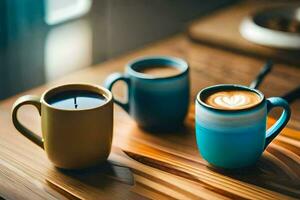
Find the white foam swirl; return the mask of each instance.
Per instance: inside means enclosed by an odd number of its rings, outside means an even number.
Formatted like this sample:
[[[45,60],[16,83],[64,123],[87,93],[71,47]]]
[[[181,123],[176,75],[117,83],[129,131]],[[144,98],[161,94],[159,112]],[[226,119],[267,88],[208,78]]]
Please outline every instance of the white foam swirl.
[[[213,94],[209,96],[208,97],[205,101],[207,104],[217,108],[223,109],[236,110],[250,107],[259,103],[261,100],[260,95],[259,97],[256,93],[249,91],[239,90],[236,90],[232,91],[220,91]]]
[[[213,100],[215,104],[223,107],[227,107],[231,108],[234,107],[238,107],[243,106],[249,104],[249,100],[246,96],[239,94],[234,94],[236,95],[228,96],[216,96],[214,100]]]

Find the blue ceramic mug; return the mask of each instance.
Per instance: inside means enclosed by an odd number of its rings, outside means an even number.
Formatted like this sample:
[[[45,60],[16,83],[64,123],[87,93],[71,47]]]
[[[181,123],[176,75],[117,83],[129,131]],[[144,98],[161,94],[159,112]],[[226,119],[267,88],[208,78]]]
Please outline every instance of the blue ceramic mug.
[[[117,81],[124,81],[128,87],[128,103],[123,103],[116,99],[113,100],[132,116],[141,128],[153,131],[167,131],[175,129],[182,125],[187,113],[189,104],[189,68],[187,62],[181,59],[173,57],[151,56],[153,57],[143,57],[132,61],[126,66],[124,74],[118,73],[114,73],[107,78],[104,84],[111,91],[113,86]],[[175,75],[171,76],[152,76],[145,73],[141,73],[141,69],[152,66],[167,66],[176,68],[179,72]]]
[[[277,136],[287,123],[290,117],[290,109],[288,104],[284,99],[277,97],[273,97],[266,99],[260,91],[245,86],[235,85],[216,85],[204,89],[199,92],[196,98],[196,107],[195,114],[196,128],[196,136],[198,148],[202,157],[212,165],[216,167],[229,169],[245,167],[254,164],[259,158],[270,142]],[[239,110],[227,110],[213,107],[205,103],[205,99],[211,94],[218,91],[226,91],[228,90],[244,90],[256,93],[260,98],[259,102],[251,107]],[[282,107],[283,111],[280,117],[274,125],[267,130],[266,129],[267,114],[273,107]]]

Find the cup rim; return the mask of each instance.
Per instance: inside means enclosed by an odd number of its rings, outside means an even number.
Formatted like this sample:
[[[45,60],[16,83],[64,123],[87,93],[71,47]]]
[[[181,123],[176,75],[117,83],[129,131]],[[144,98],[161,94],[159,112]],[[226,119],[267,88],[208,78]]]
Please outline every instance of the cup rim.
[[[95,84],[85,83],[66,83],[68,84],[63,84],[54,86],[46,90],[42,95],[40,100],[42,104],[44,104],[52,109],[62,111],[72,112],[76,112],[92,110],[103,107],[112,102],[113,96],[112,98],[112,93],[107,89],[101,86]],[[67,91],[62,88],[70,88],[68,89],[72,90],[72,87],[75,91],[77,87],[82,87],[86,88],[87,91],[91,91],[95,92],[95,90],[101,91],[98,93],[102,95],[106,98],[106,102],[102,104],[91,108],[83,109],[77,109],[77,110],[58,108],[53,106],[46,101],[46,99],[47,95],[51,92],[55,92],[55,90],[57,90],[62,89],[61,91]]]
[[[189,70],[189,66],[187,62],[183,59],[177,57],[169,56],[157,56],[153,55],[155,56],[145,56],[137,58],[129,62],[126,66],[126,73],[127,73],[141,79],[150,80],[167,80],[177,78],[186,74]],[[179,69],[180,69],[180,73],[177,74],[172,76],[161,77],[157,77],[149,75],[136,71],[133,67],[142,62],[147,61],[152,61],[150,60],[155,60],[170,61],[177,64],[176,65],[170,65]]]
[[[210,110],[229,113],[234,113],[248,111],[254,109],[258,107],[265,102],[265,98],[264,94],[260,91],[256,89],[251,88],[247,86],[236,84],[219,84],[215,85],[204,88],[197,93],[196,99],[197,103],[198,103],[206,108]],[[254,92],[260,96],[261,98],[260,102],[256,104],[253,106],[245,108],[234,110],[228,110],[211,106],[207,104],[201,99],[201,95],[208,90],[216,89],[221,88],[225,88],[233,88],[245,90],[249,91]]]

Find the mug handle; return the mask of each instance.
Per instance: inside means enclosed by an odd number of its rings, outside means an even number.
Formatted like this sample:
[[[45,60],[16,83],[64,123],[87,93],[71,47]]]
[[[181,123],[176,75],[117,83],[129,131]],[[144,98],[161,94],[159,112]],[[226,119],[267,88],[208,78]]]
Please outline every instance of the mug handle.
[[[280,132],[285,126],[289,120],[290,119],[291,111],[288,103],[283,98],[277,97],[272,97],[267,99],[267,112],[269,113],[271,109],[272,109],[275,107],[282,107],[283,109],[283,111],[279,119],[267,130],[266,134],[266,138],[265,147],[264,147],[265,149]]]
[[[112,88],[114,84],[118,81],[124,81],[127,85],[128,89],[128,93],[129,93],[130,89],[130,79],[122,74],[120,73],[114,73],[110,75],[109,76],[106,80],[105,79],[104,85],[108,90],[112,91]],[[115,103],[120,106],[127,112],[129,112],[129,94],[126,95],[128,95],[128,101],[125,103],[121,102],[115,98],[113,98]]]
[[[17,116],[19,108],[23,106],[24,105],[31,105],[35,106],[38,110],[38,111],[41,116],[41,107],[40,98],[36,96],[31,95],[27,95],[19,98],[14,104],[12,110],[12,120],[15,127],[21,134],[30,140],[37,145],[42,148],[44,148],[43,141],[42,137],[39,136],[31,131],[27,128],[21,123],[19,121]]]

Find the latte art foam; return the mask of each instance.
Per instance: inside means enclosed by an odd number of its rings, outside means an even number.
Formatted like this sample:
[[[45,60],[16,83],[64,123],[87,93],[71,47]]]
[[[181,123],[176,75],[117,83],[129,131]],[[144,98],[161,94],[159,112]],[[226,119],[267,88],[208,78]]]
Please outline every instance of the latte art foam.
[[[205,103],[213,107],[221,109],[230,110],[237,110],[251,107],[258,104],[261,100],[260,96],[253,92],[244,90],[234,90],[230,91],[222,91],[214,93],[207,97],[205,101]]]

